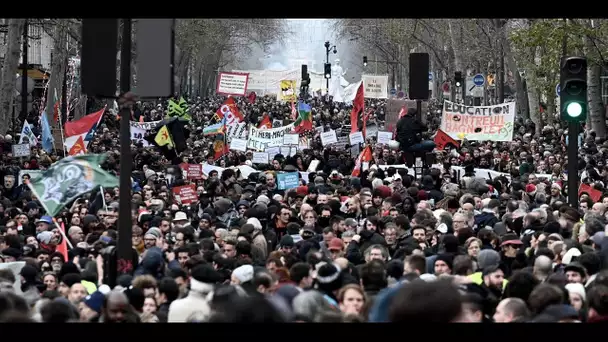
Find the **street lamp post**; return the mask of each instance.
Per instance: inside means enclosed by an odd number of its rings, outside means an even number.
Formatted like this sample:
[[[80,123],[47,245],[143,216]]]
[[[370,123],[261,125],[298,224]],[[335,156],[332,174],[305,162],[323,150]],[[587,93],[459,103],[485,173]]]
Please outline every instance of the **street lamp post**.
[[[330,42],[326,41],[324,45],[326,49],[326,64],[329,64],[329,55],[331,50],[333,49],[333,53],[337,55],[337,52],[336,45],[331,46]],[[327,97],[329,100],[329,81],[331,77],[331,74],[325,74],[326,82],[326,91]]]

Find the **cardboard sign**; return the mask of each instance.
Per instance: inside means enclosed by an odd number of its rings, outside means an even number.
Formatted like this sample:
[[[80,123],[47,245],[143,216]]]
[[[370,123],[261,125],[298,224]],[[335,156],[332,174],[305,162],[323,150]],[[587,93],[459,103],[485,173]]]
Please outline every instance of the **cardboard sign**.
[[[245,96],[247,91],[248,77],[250,76],[247,74],[234,73],[226,72],[220,72],[218,76],[217,84],[216,93],[222,95],[228,95]]]
[[[12,145],[12,153],[13,157],[26,157],[31,155],[31,151],[29,143],[27,144],[16,144]]]
[[[191,184],[193,185],[188,185],[176,187],[172,188],[175,200],[179,203],[184,205],[188,205],[194,202],[198,202],[198,195],[196,191],[195,185]]]

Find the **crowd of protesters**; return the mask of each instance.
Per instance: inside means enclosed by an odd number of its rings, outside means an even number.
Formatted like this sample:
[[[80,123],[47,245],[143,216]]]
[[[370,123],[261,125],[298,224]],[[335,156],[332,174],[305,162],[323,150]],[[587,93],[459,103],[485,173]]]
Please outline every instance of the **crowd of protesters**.
[[[202,133],[225,98],[191,98],[188,149],[180,154],[181,162],[221,165],[223,172],[211,171],[202,180],[186,180],[175,163],[170,163],[154,148],[133,144],[133,250],[138,262],[132,274],[113,278],[109,267],[118,236],[118,188],[92,193],[73,202],[56,219],[65,225],[65,234],[73,247],[66,258],[56,250],[63,236],[20,178],[28,178],[27,170],[43,170],[65,155],[59,148],[50,154],[34,146],[30,158],[13,158],[8,151],[19,137],[5,136],[2,142],[2,185],[0,203],[0,300],[0,321],[57,322],[561,322],[596,322],[608,320],[608,241],[606,234],[608,195],[592,201],[592,194],[583,194],[576,209],[567,205],[565,135],[561,123],[545,126],[537,137],[534,124],[517,119],[513,142],[465,141],[458,150],[434,151],[435,167],[425,166],[421,176],[413,176],[403,164],[403,152],[368,141],[373,147],[373,159],[356,178],[351,176],[356,159],[347,150],[324,149],[318,137],[293,156],[276,155],[268,165],[253,164],[251,153],[232,152],[215,161],[212,141]],[[608,175],[608,142],[585,129],[579,164],[582,182],[603,194]],[[118,175],[120,162],[116,114],[108,111],[87,152],[108,154],[104,168]],[[263,114],[289,122],[292,105],[277,102],[272,96],[260,96],[251,103],[245,98],[235,98],[246,122],[257,126]],[[317,98],[311,100],[314,126],[345,127],[350,121],[350,106]],[[313,160],[321,162],[295,189],[279,190],[276,175],[283,171],[306,171]],[[165,117],[165,104],[137,103],[133,120],[155,121]],[[440,123],[440,104],[432,101],[420,139],[431,139]],[[172,196],[172,187],[195,183],[199,201],[183,206]],[[366,108],[374,108],[367,125],[383,126],[386,116],[386,100],[366,100]],[[487,169],[503,173],[498,178],[480,178],[474,169]],[[257,171],[244,177],[235,166],[252,165]],[[466,170],[461,176],[452,171],[450,166],[462,166]]]

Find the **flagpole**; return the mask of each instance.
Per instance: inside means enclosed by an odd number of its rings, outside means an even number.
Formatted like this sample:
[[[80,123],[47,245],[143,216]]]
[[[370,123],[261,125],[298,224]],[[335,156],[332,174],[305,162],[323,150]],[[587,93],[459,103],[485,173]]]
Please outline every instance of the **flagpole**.
[[[53,222],[60,232],[63,238],[67,243],[70,249],[71,249],[75,248],[73,246],[67,237],[65,233],[61,228],[58,223],[54,216],[53,218]],[[39,194],[36,191],[31,185],[30,181],[29,180],[25,180],[26,185],[28,186],[34,195],[38,198],[40,198]],[[49,212],[50,214],[50,212],[46,206],[44,201],[39,201],[41,205],[48,215]]]
[[[102,203],[104,207],[105,211],[107,211],[107,205],[105,199],[105,192],[103,187],[101,185],[100,187],[102,202]]]
[[[65,140],[63,128],[63,124],[62,117],[64,113],[60,110],[58,115],[60,131],[62,142],[62,149],[64,152],[65,153],[66,151]],[[57,97],[56,88],[54,89],[55,95],[55,97]],[[62,106],[59,108],[63,109],[63,103]],[[65,107],[66,109],[67,107],[67,103]],[[66,116],[67,118],[67,114],[66,112]],[[65,81],[64,84],[65,86]]]

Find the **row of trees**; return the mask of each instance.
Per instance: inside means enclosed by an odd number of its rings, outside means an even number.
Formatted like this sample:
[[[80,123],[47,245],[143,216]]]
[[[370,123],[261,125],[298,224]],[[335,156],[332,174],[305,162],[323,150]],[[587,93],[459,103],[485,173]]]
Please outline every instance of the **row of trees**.
[[[589,125],[599,136],[606,137],[605,107],[602,98],[601,77],[606,65],[604,58],[608,52],[608,20],[602,19],[341,19],[335,21],[335,28],[340,37],[358,42],[367,55],[381,56],[402,71],[405,81],[409,70],[408,57],[409,52],[428,52],[431,58],[431,70],[437,75],[435,85],[437,89],[444,81],[452,79],[455,71],[471,71],[477,73],[494,73],[498,76],[496,82],[499,88],[504,84],[514,91],[519,115],[534,122],[539,134],[542,126],[554,122],[558,103],[554,88],[559,81],[560,57],[568,55],[585,55],[588,59],[588,79]],[[548,115],[540,115],[540,102],[546,103]],[[504,72],[504,80],[499,79]]]
[[[175,58],[175,93],[204,96],[214,89],[214,83],[217,72],[227,65],[236,63],[250,53],[252,45],[257,44],[263,48],[278,40],[283,39],[287,33],[286,26],[278,19],[176,19],[175,34],[176,53]],[[55,90],[59,96],[61,93],[69,57],[79,57],[81,38],[81,19],[26,19],[7,19],[0,32],[5,32],[4,46],[5,56],[1,66],[0,79],[0,134],[4,135],[9,131],[13,101],[15,96],[15,74],[18,69],[25,25],[39,25],[53,40],[51,67],[45,102],[47,115],[52,120]],[[86,113],[87,96],[82,96],[79,87],[71,87],[70,103],[78,103],[78,106],[70,106],[71,111],[77,118]],[[137,84],[137,67],[133,57],[132,72],[132,87]],[[135,35],[137,28],[137,19],[133,19],[133,56],[135,56]],[[28,37],[30,42],[41,37]],[[117,68],[117,90],[119,77]],[[19,120],[18,129],[23,122]]]

